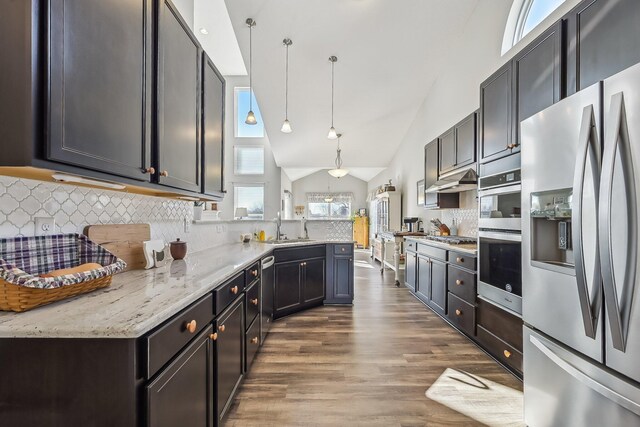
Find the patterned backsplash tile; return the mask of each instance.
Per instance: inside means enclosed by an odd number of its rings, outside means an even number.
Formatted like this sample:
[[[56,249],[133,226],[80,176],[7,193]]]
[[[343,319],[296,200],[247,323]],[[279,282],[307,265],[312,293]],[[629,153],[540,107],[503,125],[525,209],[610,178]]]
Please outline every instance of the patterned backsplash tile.
[[[35,234],[35,217],[55,217],[57,233],[82,233],[86,225],[99,224],[132,223],[150,223],[152,239],[161,239],[167,242],[180,238],[189,243],[189,251],[196,251],[239,241],[240,233],[252,233],[263,229],[269,237],[275,235],[275,223],[271,221],[227,221],[193,224],[193,202],[169,199],[54,183],[0,176],[0,237],[30,236]],[[334,238],[352,238],[351,222],[309,221],[308,226],[310,237],[315,239]],[[294,222],[290,225],[293,238],[300,226],[299,222]]]

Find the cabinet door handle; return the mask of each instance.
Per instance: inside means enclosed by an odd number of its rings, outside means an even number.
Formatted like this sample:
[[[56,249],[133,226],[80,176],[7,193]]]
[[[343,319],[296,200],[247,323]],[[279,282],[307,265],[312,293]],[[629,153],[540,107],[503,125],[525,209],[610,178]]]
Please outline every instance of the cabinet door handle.
[[[210,339],[213,341],[217,341],[218,336],[217,332],[215,333],[210,334]]]
[[[462,285],[464,283],[463,280],[462,280],[459,279],[455,281],[456,285]]]
[[[192,334],[195,333],[197,328],[197,324],[196,320],[192,320],[188,322],[186,322],[184,326],[185,330]]]
[[[235,287],[230,288],[231,293],[236,294],[238,293],[238,286],[233,286]]]
[[[254,344],[258,344],[258,337],[255,337],[251,339],[251,343]]]
[[[258,298],[254,298],[256,299],[251,299],[250,301],[253,305],[257,306],[259,301],[258,302]]]
[[[504,350],[503,353],[506,358],[510,358],[511,354],[511,352],[507,350]]]
[[[465,262],[464,261],[464,259],[460,257],[457,257],[456,260],[456,262],[461,263]]]
[[[462,311],[460,309],[456,309],[455,312],[455,313],[457,316],[461,316],[462,315]]]
[[[156,173],[155,168],[151,167],[150,167],[143,170],[143,173],[152,175]]]
[[[168,177],[169,175],[168,171],[164,170],[166,171],[162,171],[160,174],[160,176],[164,177]]]
[[[344,247],[340,249],[342,250],[340,251],[345,252],[346,249]]]
[[[224,324],[222,326],[221,324],[218,328],[220,332],[224,332],[226,328]]]

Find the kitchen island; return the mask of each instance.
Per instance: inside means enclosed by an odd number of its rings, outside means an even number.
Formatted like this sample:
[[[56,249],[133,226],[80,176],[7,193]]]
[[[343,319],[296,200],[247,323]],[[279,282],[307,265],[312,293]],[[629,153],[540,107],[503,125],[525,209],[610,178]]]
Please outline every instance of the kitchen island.
[[[240,384],[278,311],[285,315],[325,303],[350,304],[353,297],[353,243],[349,241],[307,241],[293,243],[267,244],[258,242],[230,244],[191,254],[187,258],[156,269],[126,272],[115,276],[109,288],[22,313],[0,313],[0,375],[4,378],[0,387],[0,425],[79,426],[138,426],[142,425],[169,426],[189,419],[191,425],[216,426],[226,413]],[[261,259],[275,262],[269,286],[263,287]],[[294,284],[287,273],[295,267],[298,279]]]

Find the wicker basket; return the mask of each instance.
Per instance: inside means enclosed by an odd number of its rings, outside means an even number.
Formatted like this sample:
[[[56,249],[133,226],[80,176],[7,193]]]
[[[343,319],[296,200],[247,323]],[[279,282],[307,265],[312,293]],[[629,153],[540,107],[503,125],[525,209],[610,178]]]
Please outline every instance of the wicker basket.
[[[85,236],[77,234],[0,239],[0,310],[20,312],[111,285],[112,275],[123,270],[127,265],[105,249],[92,242]],[[40,275],[54,270],[70,268],[89,262],[99,264],[104,267],[85,272],[53,277],[41,277]]]

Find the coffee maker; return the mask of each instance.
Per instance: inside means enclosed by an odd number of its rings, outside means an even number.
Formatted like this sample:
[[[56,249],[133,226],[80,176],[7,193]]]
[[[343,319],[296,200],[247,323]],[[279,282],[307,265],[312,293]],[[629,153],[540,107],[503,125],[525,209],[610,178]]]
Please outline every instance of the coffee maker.
[[[420,219],[417,217],[404,217],[403,222],[408,232],[416,232],[420,231],[419,229]]]

